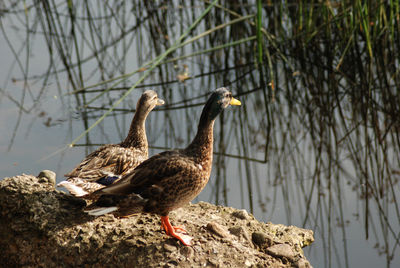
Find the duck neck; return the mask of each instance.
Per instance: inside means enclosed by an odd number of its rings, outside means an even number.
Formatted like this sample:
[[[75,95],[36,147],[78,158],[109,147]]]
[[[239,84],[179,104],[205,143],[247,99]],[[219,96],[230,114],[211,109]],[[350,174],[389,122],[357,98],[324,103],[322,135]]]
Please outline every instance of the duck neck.
[[[211,170],[211,166],[213,153],[213,132],[214,120],[201,120],[199,124],[197,133],[191,144],[186,148],[187,153],[194,156],[196,162],[204,168]]]
[[[144,113],[139,110],[138,108],[131,123],[129,131],[127,136],[124,141],[120,144],[123,147],[128,147],[135,148],[147,153],[148,148],[148,144],[147,139],[145,127],[145,120],[147,116],[148,113]]]

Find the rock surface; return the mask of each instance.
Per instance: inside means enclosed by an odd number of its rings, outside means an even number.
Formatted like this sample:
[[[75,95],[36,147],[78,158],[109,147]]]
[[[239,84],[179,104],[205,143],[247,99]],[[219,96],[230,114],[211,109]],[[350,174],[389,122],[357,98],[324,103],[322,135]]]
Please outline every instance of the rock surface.
[[[96,218],[88,215],[82,210],[86,202],[54,189],[55,176],[48,170],[36,177],[29,175],[22,175],[0,180],[0,267],[7,267],[23,266],[28,267],[198,267],[311,267],[301,249],[314,241],[312,231],[291,226],[260,222],[245,211],[228,207],[218,206],[203,202],[188,205],[171,213],[170,218],[174,225],[184,225],[189,234],[194,237],[192,248],[184,246],[177,241],[166,236],[160,229],[160,220],[158,216],[145,214],[119,219],[111,215],[107,215]]]

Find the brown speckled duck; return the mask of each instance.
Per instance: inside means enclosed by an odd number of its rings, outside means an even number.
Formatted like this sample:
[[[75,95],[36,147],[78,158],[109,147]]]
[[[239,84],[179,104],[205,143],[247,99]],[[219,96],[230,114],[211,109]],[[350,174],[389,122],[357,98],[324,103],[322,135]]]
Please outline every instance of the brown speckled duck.
[[[215,119],[220,112],[230,105],[241,105],[240,101],[233,98],[231,93],[225,88],[219,88],[213,92],[205,105],[201,115],[197,133],[191,144],[185,149],[166,151],[155,155],[142,163],[130,173],[125,175],[118,182],[92,193],[87,197],[96,201],[84,210],[90,214],[97,216],[112,212],[115,216],[125,216],[142,212],[154,213],[161,216],[161,224],[167,235],[177,238],[185,245],[190,245],[192,239],[183,228],[171,226],[168,216],[169,212],[184,205],[192,200],[202,191],[209,179],[212,166],[213,144],[213,127]]]
[[[64,175],[68,179],[61,182],[56,186],[64,187],[73,195],[79,197],[83,197],[93,192],[113,183],[119,179],[124,175],[131,172],[135,167],[148,158],[148,145],[145,127],[145,121],[148,115],[156,106],[165,104],[163,100],[158,98],[157,93],[152,90],[145,91],[137,102],[136,111],[130,126],[129,132],[125,140],[118,144],[111,144],[102,146],[90,154],[70,172]]]

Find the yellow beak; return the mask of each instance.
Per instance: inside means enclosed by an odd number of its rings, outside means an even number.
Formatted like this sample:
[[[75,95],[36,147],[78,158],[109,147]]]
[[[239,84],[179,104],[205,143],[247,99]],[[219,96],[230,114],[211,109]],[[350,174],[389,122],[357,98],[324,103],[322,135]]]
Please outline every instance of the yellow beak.
[[[232,98],[230,102],[230,105],[241,105],[241,102],[238,100],[234,98]]]
[[[164,100],[160,99],[158,99],[156,105],[159,106],[164,104],[165,103]]]

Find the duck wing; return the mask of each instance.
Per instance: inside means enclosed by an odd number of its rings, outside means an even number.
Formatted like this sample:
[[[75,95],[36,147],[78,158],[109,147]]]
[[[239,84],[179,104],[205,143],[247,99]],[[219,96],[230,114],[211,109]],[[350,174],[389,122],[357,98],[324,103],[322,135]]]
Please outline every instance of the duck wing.
[[[193,158],[184,154],[182,150],[176,150],[172,151],[168,151],[155,155],[142,163],[134,169],[131,173],[127,174],[117,182],[109,186],[94,192],[94,194],[126,195],[131,193],[140,194],[150,191],[157,191],[157,189],[162,190],[167,186],[176,184],[178,178],[185,178],[199,171],[200,167],[195,162]]]
[[[107,176],[118,176],[129,172],[135,168],[140,163],[146,159],[148,155],[141,151],[133,148],[125,148],[115,144],[103,146],[90,154],[70,172],[63,176],[70,178],[77,177],[82,178],[88,181],[96,181]]]

